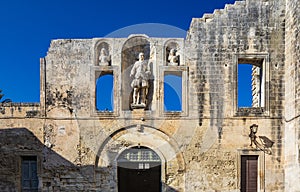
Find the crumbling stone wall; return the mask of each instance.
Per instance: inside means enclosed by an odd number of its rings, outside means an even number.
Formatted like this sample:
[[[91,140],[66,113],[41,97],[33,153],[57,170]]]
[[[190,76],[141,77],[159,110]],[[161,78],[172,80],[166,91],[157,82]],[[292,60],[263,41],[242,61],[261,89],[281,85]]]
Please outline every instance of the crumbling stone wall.
[[[285,73],[286,71],[284,78],[286,83],[285,92],[285,98],[286,96],[285,105],[286,107],[284,112],[285,114],[284,122],[285,132],[284,144],[285,168],[285,189],[288,191],[296,191],[300,189],[300,185],[297,178],[299,178],[300,173],[299,166],[300,159],[299,156],[299,142],[300,138],[299,133],[300,133],[299,128],[299,62],[300,51],[299,48],[299,23],[300,19],[299,12],[299,1],[287,0],[286,3],[286,9],[285,42]]]
[[[207,125],[214,133],[209,135],[214,135],[214,139],[215,143],[209,143],[213,147],[207,151],[207,155],[216,149],[220,155],[217,159],[225,159],[222,155],[227,149],[231,157],[236,155],[238,149],[247,149],[246,140],[248,136],[249,121],[256,121],[262,129],[259,129],[260,134],[265,135],[275,141],[272,156],[266,156],[266,169],[270,177],[265,177],[266,186],[265,190],[276,191],[282,191],[284,187],[283,179],[284,175],[283,169],[281,168],[284,157],[282,147],[283,127],[280,119],[283,117],[284,83],[284,60],[285,6],[284,1],[256,1],[249,0],[245,1],[236,1],[234,5],[227,5],[223,10],[217,10],[212,14],[206,14],[201,18],[193,18],[191,26],[187,35],[187,43],[190,62],[190,74],[195,83],[195,87],[191,92],[197,96],[199,121],[204,129],[203,125]],[[235,97],[236,91],[236,74],[237,61],[236,57],[241,54],[246,54],[268,53],[270,59],[268,64],[269,68],[268,74],[271,80],[265,83],[270,92],[267,102],[270,102],[269,115],[258,115],[258,117],[249,119],[250,114],[240,116],[237,112]],[[229,182],[221,188],[231,190],[239,186],[238,173],[232,169],[230,175],[219,176],[221,178],[228,178]],[[200,190],[218,190],[216,187],[206,188],[196,180],[191,177],[189,181],[195,184],[194,189]],[[200,168],[196,162],[195,166],[188,170],[193,170],[192,174],[204,172],[202,167]],[[223,182],[217,178],[214,182],[219,183]],[[210,174],[204,174],[206,178],[211,178]],[[221,172],[216,169],[213,173],[218,174]],[[211,169],[205,169],[205,173]],[[206,153],[199,155],[206,156]],[[219,141],[219,145],[215,144]],[[212,182],[209,186],[213,186]],[[238,163],[236,158],[235,163]]]
[[[0,106],[0,133],[0,155],[7,158],[0,162],[0,187],[1,191],[20,191],[20,155],[31,154],[38,156],[39,170],[39,191],[117,191],[118,186],[117,171],[117,163],[118,155],[131,147],[142,146],[150,148],[158,154],[162,161],[162,189],[166,191],[239,191],[241,186],[241,155],[257,155],[259,159],[259,191],[296,191],[299,187],[294,180],[299,171],[298,147],[299,143],[297,90],[299,85],[297,78],[297,67],[299,50],[297,46],[298,4],[296,0],[281,1],[269,0],[248,0],[225,6],[225,8],[192,20],[186,39],[174,38],[152,38],[145,35],[134,35],[124,38],[64,39],[52,41],[46,57],[41,60],[41,103],[30,106],[7,106]],[[240,57],[248,57],[243,59],[265,59],[266,77],[265,87],[268,92],[265,99],[267,104],[263,109],[251,108],[240,110],[237,106],[237,65]],[[122,65],[131,68],[136,52],[145,49],[152,64],[152,73],[151,108],[131,110],[128,106],[130,90],[123,94],[124,88],[129,89],[128,71],[123,73]],[[163,84],[164,72],[169,70],[181,70],[184,88],[182,112],[164,112],[163,107]],[[113,72],[114,78],[114,111],[96,111],[95,106],[95,88],[97,76],[102,73]],[[254,124],[259,126],[257,136],[266,136],[275,143],[271,148],[250,146],[249,127]],[[167,57],[171,47],[179,49],[180,59],[179,66],[168,66]],[[112,57],[107,66],[99,65],[99,52],[104,47]],[[144,43],[141,47],[137,43]],[[147,46],[143,48],[146,41]]]

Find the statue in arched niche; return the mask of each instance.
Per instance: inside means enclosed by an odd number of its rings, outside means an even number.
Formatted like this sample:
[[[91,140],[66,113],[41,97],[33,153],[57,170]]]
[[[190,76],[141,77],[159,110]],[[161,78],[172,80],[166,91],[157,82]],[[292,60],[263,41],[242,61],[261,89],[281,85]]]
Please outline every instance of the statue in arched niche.
[[[151,70],[148,61],[146,61],[144,57],[144,53],[139,53],[139,60],[135,62],[132,69],[130,73],[130,77],[133,78],[132,83],[131,81],[131,86],[133,89],[133,101],[131,105],[132,108],[145,108],[147,103],[147,97],[149,85],[149,79],[151,74]]]
[[[100,51],[99,61],[99,65],[108,65],[106,66],[110,65],[111,57],[108,53],[108,51],[104,48],[103,47]]]
[[[178,66],[179,64],[179,55],[177,53],[176,49],[173,49],[173,47],[170,51],[169,56],[168,54],[168,58],[169,64],[168,65],[174,66]]]

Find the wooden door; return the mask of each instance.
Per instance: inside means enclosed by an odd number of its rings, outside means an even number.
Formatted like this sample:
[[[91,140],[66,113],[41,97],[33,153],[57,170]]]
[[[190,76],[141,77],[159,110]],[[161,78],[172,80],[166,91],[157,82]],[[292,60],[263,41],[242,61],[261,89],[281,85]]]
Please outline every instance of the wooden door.
[[[121,153],[118,158],[118,165],[117,169],[118,181],[118,192],[161,192],[162,185],[161,182],[161,161],[158,155],[152,150],[146,147],[142,147],[138,146],[139,147],[134,147],[126,150]]]
[[[127,163],[119,163],[118,168],[118,184],[119,192],[161,192],[161,165],[156,163],[144,163],[138,162],[140,163],[125,162]],[[149,168],[146,169],[142,168],[137,168],[142,164],[149,164]]]
[[[258,156],[254,155],[246,155],[241,157],[241,192],[257,192],[258,186]]]

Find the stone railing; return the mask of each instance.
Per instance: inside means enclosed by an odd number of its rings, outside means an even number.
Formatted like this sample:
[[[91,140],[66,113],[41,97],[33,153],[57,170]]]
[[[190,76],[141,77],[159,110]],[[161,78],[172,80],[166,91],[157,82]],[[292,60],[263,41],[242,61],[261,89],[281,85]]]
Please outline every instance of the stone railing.
[[[263,115],[265,110],[264,109],[263,107],[241,107],[243,108],[238,108],[236,115],[237,116],[261,116]]]
[[[40,112],[40,103],[16,103],[10,102],[12,103],[0,103],[0,118],[11,117],[26,117],[28,118],[35,117],[39,116]]]

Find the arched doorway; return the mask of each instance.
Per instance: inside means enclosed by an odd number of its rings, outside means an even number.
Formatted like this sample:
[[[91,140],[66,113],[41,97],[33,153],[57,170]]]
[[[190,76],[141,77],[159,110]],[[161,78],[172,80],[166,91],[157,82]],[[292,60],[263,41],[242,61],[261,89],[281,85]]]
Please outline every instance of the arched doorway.
[[[138,146],[139,147],[134,147],[126,150],[122,152],[119,156],[117,160],[118,187],[118,192],[161,192],[161,160],[159,156],[153,150],[146,147],[142,147]]]

